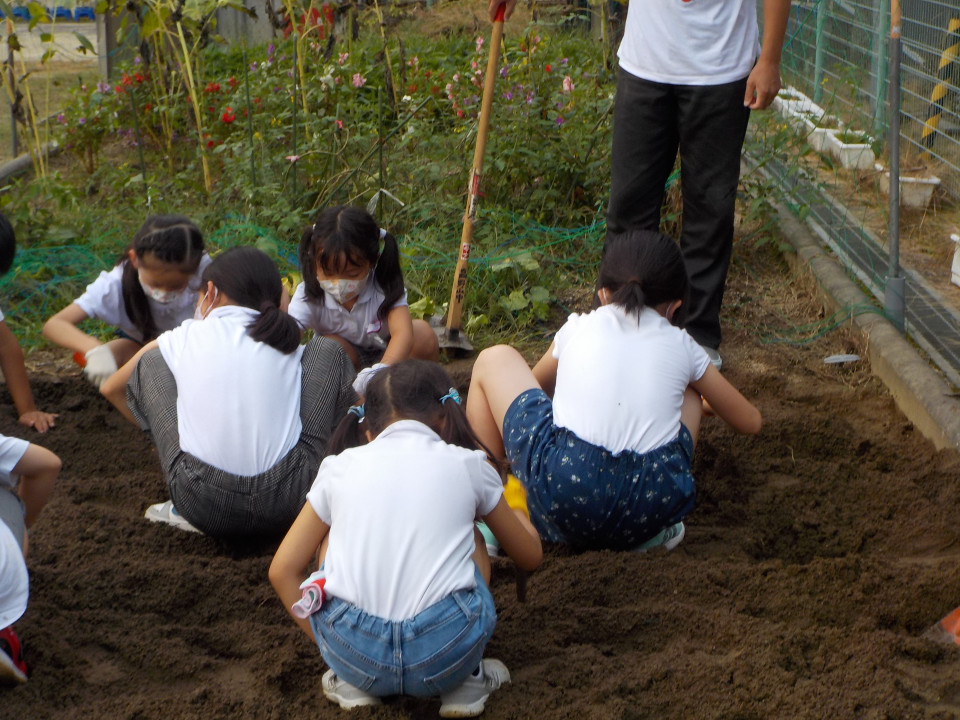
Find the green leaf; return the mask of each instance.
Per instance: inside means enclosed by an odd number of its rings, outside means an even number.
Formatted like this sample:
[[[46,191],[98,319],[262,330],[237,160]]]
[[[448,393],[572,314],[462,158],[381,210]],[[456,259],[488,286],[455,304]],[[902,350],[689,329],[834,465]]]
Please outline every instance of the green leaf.
[[[432,316],[436,311],[436,304],[430,297],[424,296],[409,305],[409,309],[411,316],[415,319],[423,319]]]
[[[471,315],[466,322],[464,326],[466,332],[470,333],[479,328],[490,324],[489,318],[484,314],[477,315]]]
[[[41,42],[47,43],[52,42],[54,37],[52,33],[41,33],[40,38]]]
[[[512,313],[520,311],[527,307],[530,303],[529,299],[525,296],[522,290],[516,289],[507,296],[499,298],[499,304],[504,307],[507,311]]]
[[[96,50],[87,36],[79,32],[73,33],[80,44],[80,52],[84,53],[88,52],[93,55],[97,54]]]

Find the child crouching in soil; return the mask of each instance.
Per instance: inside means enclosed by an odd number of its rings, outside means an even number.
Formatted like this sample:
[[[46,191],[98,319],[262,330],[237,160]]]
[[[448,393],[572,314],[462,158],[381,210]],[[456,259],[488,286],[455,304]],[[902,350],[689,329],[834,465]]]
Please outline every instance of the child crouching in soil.
[[[531,519],[545,539],[578,547],[645,550],[658,546],[671,550],[684,538],[683,519],[694,506],[694,481],[690,468],[705,400],[717,415],[741,432],[759,433],[761,414],[718,372],[703,349],[684,331],[671,323],[687,294],[687,277],[680,251],[673,239],[654,231],[635,230],[608,239],[597,283],[600,307],[588,314],[570,316],[532,372],[519,352],[504,345],[482,351],[474,366],[467,403],[467,416],[480,441],[508,462],[526,488]]]
[[[403,694],[419,697],[441,696],[441,717],[471,717],[481,714],[488,696],[511,677],[499,660],[481,659],[497,620],[489,587],[490,561],[474,520],[482,516],[504,550],[522,570],[533,571],[543,558],[540,539],[522,510],[511,510],[504,498],[502,480],[471,432],[446,372],[435,363],[408,359],[380,370],[368,383],[365,406],[352,408],[331,442],[331,455],[324,460],[304,507],[279,548],[270,568],[270,581],[301,629],[316,640],[329,669],[322,678],[323,694],[343,708],[379,704],[382,696]],[[302,583],[308,565],[319,552],[321,571]],[[367,444],[349,449],[348,435]]]

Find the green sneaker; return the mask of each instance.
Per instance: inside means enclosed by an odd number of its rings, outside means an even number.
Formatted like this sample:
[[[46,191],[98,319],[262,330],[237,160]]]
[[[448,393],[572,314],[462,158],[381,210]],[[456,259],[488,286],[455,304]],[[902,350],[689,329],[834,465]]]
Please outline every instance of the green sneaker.
[[[685,536],[685,527],[682,521],[670,526],[669,526],[653,537],[632,549],[633,552],[644,553],[654,548],[661,547],[666,551],[670,551],[678,546]]]

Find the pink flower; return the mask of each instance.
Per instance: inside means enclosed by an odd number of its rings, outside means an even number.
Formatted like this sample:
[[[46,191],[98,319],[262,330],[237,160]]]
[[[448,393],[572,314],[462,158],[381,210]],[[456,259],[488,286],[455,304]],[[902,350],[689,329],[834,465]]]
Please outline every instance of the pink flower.
[[[338,63],[341,67],[345,64],[349,57],[349,53],[344,52],[346,53],[340,53],[338,57]]]
[[[476,39],[476,53],[480,53],[484,44],[484,40],[483,36],[478,36]]]
[[[563,117],[558,115],[556,119],[556,123],[559,127],[563,125],[565,121]]]
[[[339,119],[338,118],[335,122],[337,129],[342,129],[343,127],[343,121]]]
[[[569,93],[573,91],[575,87],[570,76],[568,75],[563,78],[562,87],[564,93]]]
[[[352,85],[357,88],[361,88],[365,85],[366,81],[365,77],[361,73],[357,72],[352,77]]]
[[[290,155],[285,157],[285,159],[289,161],[291,163],[295,163],[300,159],[300,155]]]

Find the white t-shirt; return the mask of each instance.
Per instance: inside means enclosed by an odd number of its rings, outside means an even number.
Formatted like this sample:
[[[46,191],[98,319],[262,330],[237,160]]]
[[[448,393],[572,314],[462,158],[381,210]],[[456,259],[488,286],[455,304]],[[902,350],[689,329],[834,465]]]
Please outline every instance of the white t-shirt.
[[[246,326],[259,315],[256,310],[230,305],[214,308],[204,320],[186,320],[178,327],[157,337],[159,348],[177,383],[177,412],[181,449],[209,464],[233,474],[248,476],[264,472],[282,459],[297,442],[301,433],[300,410],[301,359],[303,346],[288,355],[250,337]]]
[[[473,451],[445,443],[431,428],[414,420],[400,420],[387,427],[370,443],[326,458],[306,499],[321,520],[330,525],[329,544],[325,558],[326,592],[377,616],[396,621],[408,619],[457,590],[474,588],[474,519],[492,512],[503,492],[502,480],[481,451]]]
[[[625,450],[643,453],[659,447],[676,438],[679,432],[683,394],[689,384],[701,378],[710,361],[705,351],[683,330],[673,326],[652,308],[643,308],[638,319],[635,313],[629,315],[618,306],[607,305],[584,315],[572,314],[556,335],[553,356],[559,360],[553,406],[555,425],[568,429],[584,440],[617,454]]]
[[[299,284],[289,305],[288,313],[297,320],[304,329],[311,329],[318,335],[335,334],[360,347],[369,348],[385,348],[389,337],[388,327],[377,317],[377,312],[385,296],[381,288],[375,281],[372,270],[368,281],[360,293],[354,306],[349,310],[335,301],[328,293],[324,293],[322,303],[307,297],[304,282]],[[406,290],[390,309],[408,305]]]
[[[97,279],[87,287],[84,293],[74,301],[89,317],[98,319],[109,325],[116,327],[138,342],[143,342],[142,334],[129,317],[124,307],[122,287],[123,262],[110,270],[101,272]],[[186,319],[192,318],[198,300],[197,295],[202,283],[202,273],[211,261],[208,255],[204,253],[196,272],[192,275],[185,290],[172,302],[164,304],[157,302],[148,296],[147,300],[155,323],[159,332],[173,329]]]
[[[680,85],[718,85],[743,79],[749,74],[759,54],[759,34],[755,0],[638,0],[629,4],[623,39],[618,51],[620,66],[632,75],[655,82]]]
[[[22,458],[29,446],[29,441],[0,434],[0,487],[14,488],[18,484],[19,476],[13,474],[13,469]]]
[[[4,522],[0,521],[0,629],[5,628],[17,621],[26,610],[29,593],[29,580],[26,564],[20,546],[12,532]]]

